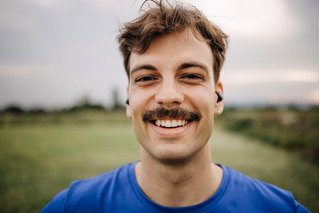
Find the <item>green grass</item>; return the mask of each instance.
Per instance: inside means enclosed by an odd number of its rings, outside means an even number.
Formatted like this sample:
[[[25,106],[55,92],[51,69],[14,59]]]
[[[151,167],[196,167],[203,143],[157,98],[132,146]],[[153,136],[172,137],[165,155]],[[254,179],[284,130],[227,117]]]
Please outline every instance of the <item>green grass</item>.
[[[258,141],[237,133],[231,133],[218,126],[214,130],[211,140],[212,144],[212,151],[213,161],[235,169],[251,177],[259,179],[273,184],[292,192],[297,201],[301,203],[313,212],[318,212],[319,204],[319,171],[318,166],[311,164],[306,161],[301,159],[299,155]]]
[[[130,123],[123,114],[112,114],[87,112],[83,114],[56,115],[53,121],[51,115],[32,117],[26,122],[16,117],[12,117],[1,124],[0,133],[0,212],[38,212],[45,204],[49,202],[56,193],[69,186],[70,182],[77,179],[88,178],[110,170],[128,162],[139,160],[139,147]],[[236,169],[248,175],[274,184],[291,191],[297,200],[314,212],[318,212],[318,167],[300,159],[296,154],[281,150],[266,144],[261,143],[238,134],[231,133],[226,131],[218,125],[215,129],[212,139],[212,153],[214,161]]]
[[[292,151],[298,154],[306,160],[317,165],[319,162],[319,111],[317,107],[305,110],[291,108],[287,109],[263,109],[247,110],[249,109],[237,110],[227,109],[219,119],[223,123],[225,128],[235,132],[241,133],[253,138],[260,139],[260,141],[288,150]]]
[[[0,129],[0,185],[1,189],[0,198],[0,212],[37,212],[59,191],[67,187],[72,180],[92,177],[98,174],[115,168],[125,163],[138,160],[139,152],[139,148],[130,124],[116,123],[112,124],[67,124],[53,125],[49,124],[45,125],[22,125]]]

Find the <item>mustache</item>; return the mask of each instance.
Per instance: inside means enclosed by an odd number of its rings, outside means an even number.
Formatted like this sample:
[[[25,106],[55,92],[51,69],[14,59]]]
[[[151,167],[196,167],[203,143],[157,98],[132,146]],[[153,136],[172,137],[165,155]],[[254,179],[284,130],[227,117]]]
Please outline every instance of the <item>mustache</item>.
[[[166,109],[162,107],[158,107],[153,110],[149,110],[143,113],[143,121],[148,121],[152,119],[159,118],[171,118],[178,119],[176,118],[191,120],[199,121],[200,120],[202,116],[201,115],[198,111],[193,111],[185,109],[179,107],[179,108],[170,109]]]

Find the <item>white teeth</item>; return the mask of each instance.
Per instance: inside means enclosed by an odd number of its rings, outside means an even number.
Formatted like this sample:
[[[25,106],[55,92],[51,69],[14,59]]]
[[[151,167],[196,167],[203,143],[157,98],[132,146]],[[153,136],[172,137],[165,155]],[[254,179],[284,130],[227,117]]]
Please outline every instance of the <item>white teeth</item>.
[[[167,120],[165,123],[165,127],[171,127],[171,122]]]
[[[177,127],[177,121],[175,120],[173,120],[171,124],[171,127]]]
[[[167,128],[174,127],[178,127],[186,125],[189,122],[186,120],[177,120],[179,121],[175,120],[156,120],[155,123],[156,126],[169,127]]]

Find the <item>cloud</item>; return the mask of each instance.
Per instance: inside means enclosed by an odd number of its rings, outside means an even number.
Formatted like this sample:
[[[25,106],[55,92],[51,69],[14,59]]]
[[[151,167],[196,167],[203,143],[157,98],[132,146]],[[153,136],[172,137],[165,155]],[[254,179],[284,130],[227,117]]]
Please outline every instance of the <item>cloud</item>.
[[[278,105],[297,104],[318,104],[319,100],[318,83],[292,82],[267,82],[265,83],[260,83],[260,85],[254,84],[256,85],[236,84],[224,85],[224,101],[227,106],[232,105],[239,105],[248,106],[257,104],[261,105],[270,104]]]
[[[121,92],[121,98],[125,99],[126,95],[127,79],[116,39],[118,33],[119,23],[130,21],[139,15],[139,6],[144,1],[120,0],[16,0],[0,1],[0,107],[9,102],[18,102],[30,106],[37,104],[48,106],[57,103],[61,105],[68,104],[84,95],[89,95],[93,100],[107,104],[112,88],[118,88]],[[262,97],[269,97],[276,96],[275,100],[284,100],[287,93],[291,100],[295,95],[301,97],[296,100],[314,100],[314,94],[318,94],[315,79],[318,79],[318,13],[318,1],[288,0],[190,0],[188,2],[194,5],[204,12],[211,20],[217,23],[230,37],[230,43],[225,64],[221,75],[229,101],[237,102],[252,99],[257,100]]]
[[[319,75],[320,73],[306,70],[281,70],[259,71],[253,71],[233,70],[228,71],[230,72],[221,73],[221,78],[225,84],[230,85],[259,85],[262,83],[300,83],[318,83]]]
[[[208,1],[202,0],[198,1],[192,0],[187,1],[198,6],[204,13],[207,16],[223,28],[223,30],[234,37],[240,36],[249,39],[260,40],[265,41],[284,38],[290,34],[295,34],[301,32],[302,26],[299,19],[291,13],[290,9],[286,1],[272,0],[223,0],[225,1],[215,0]]]

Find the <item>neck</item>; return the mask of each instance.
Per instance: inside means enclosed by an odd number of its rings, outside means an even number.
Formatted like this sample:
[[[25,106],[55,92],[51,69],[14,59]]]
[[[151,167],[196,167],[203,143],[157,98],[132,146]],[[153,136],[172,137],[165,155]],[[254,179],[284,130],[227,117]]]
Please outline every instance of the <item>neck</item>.
[[[222,175],[222,169],[211,162],[211,157],[210,146],[208,142],[207,147],[202,150],[190,159],[182,161],[177,161],[165,162],[150,158],[151,157],[143,154],[142,153],[141,160],[136,166],[135,170],[138,183],[145,195],[158,204],[169,207],[181,207],[195,205],[205,201],[215,193],[221,183]]]

